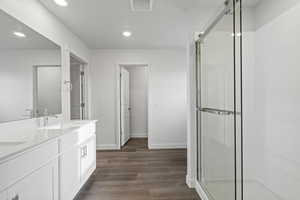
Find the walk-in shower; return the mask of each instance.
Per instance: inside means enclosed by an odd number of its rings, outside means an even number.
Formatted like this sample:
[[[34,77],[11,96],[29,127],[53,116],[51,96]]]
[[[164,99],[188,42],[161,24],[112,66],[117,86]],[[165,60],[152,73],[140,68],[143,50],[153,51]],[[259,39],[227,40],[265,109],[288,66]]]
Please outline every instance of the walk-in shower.
[[[217,15],[200,35],[196,43],[197,125],[197,179],[199,184],[209,200],[298,200],[300,196],[300,173],[299,144],[300,116],[298,111],[300,99],[300,84],[299,53],[298,49],[299,45],[300,21],[295,19],[300,17],[300,3],[292,8],[281,8],[281,14],[279,14],[279,3],[283,7],[284,1],[278,1],[278,6],[263,0],[255,8],[244,7],[241,0],[227,0]],[[249,21],[256,23],[251,29]]]
[[[198,142],[198,179],[201,185],[211,199],[220,200],[230,200],[239,199],[242,194],[242,175],[241,166],[242,162],[241,151],[241,127],[242,125],[241,94],[241,6],[240,1],[226,1],[224,7],[217,16],[210,24],[205,31],[199,35],[199,39],[196,43],[197,67],[197,88],[198,93],[197,100]]]

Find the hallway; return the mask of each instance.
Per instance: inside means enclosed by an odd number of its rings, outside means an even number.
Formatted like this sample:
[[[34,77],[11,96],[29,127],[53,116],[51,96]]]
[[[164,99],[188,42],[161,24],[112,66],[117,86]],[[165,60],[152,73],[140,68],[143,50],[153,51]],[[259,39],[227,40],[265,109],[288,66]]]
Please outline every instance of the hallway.
[[[191,189],[189,189],[185,183],[186,167],[186,150],[147,150],[147,139],[132,139],[123,147],[122,151],[97,151],[97,170],[87,185],[79,195],[77,199],[80,200],[200,200],[195,191]]]

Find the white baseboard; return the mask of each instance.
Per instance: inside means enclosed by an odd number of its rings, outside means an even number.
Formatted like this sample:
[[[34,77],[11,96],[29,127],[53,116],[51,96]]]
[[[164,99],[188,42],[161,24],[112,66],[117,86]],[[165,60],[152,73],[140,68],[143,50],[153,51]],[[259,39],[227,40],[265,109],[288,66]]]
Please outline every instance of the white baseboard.
[[[186,178],[186,184],[187,184],[189,188],[195,188],[195,181],[192,179],[191,178],[187,173]]]
[[[206,194],[202,188],[198,181],[194,181],[195,183],[195,187],[196,191],[202,200],[209,200],[208,196]]]
[[[186,149],[187,147],[187,145],[185,144],[178,144],[174,143],[170,143],[168,144],[149,144],[149,149]]]
[[[118,145],[114,144],[104,144],[102,145],[103,144],[99,145],[96,146],[97,150],[119,150],[119,149]]]
[[[130,136],[132,138],[148,138],[148,134],[146,133],[131,133]]]
[[[129,141],[131,137],[129,137],[123,142],[122,140],[122,147]]]

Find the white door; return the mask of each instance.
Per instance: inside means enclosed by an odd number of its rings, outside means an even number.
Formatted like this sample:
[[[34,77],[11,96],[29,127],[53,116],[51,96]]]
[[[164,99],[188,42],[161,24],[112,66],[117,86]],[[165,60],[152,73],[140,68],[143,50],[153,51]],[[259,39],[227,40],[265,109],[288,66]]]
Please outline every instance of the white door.
[[[7,193],[5,192],[1,193],[0,194],[0,200],[7,200]]]
[[[129,86],[129,73],[126,69],[122,67],[121,70],[121,142],[122,146],[129,140],[130,136],[130,112]]]
[[[75,147],[70,150],[62,155],[60,161],[60,168],[61,172],[60,177],[61,185],[60,198],[63,200],[72,200],[76,195],[79,189],[80,185],[80,149],[77,147]]]

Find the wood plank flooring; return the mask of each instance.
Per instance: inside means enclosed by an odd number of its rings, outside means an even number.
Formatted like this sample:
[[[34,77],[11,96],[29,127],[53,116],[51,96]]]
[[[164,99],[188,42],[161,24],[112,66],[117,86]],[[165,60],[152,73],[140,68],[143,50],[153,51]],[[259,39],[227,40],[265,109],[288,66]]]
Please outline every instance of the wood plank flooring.
[[[186,169],[186,150],[147,150],[147,139],[131,139],[121,151],[97,151],[97,169],[94,175],[86,186],[78,196],[78,200],[200,200],[200,199],[194,190],[188,188],[185,183]]]

